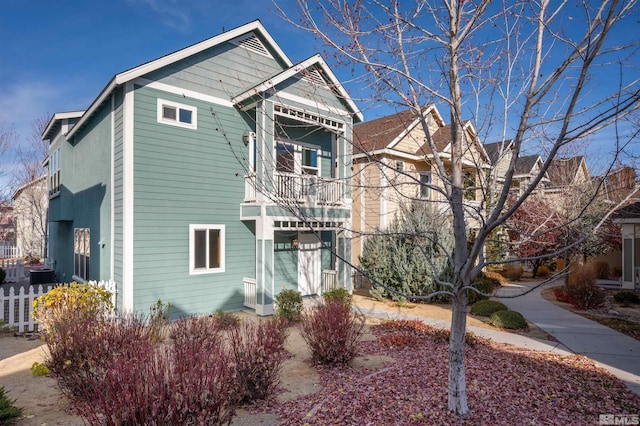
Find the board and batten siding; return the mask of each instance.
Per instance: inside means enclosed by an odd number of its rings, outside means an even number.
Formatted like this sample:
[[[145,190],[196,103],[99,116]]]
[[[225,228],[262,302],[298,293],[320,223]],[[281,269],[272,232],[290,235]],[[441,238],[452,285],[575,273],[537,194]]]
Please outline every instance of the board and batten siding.
[[[137,86],[135,91],[134,164],[135,173],[134,182],[134,310],[145,311],[159,299],[172,304],[174,316],[212,312],[221,308],[228,310],[241,308],[243,304],[243,277],[255,277],[255,238],[252,229],[239,220],[240,205],[244,197],[244,169],[238,159],[246,156],[242,135],[247,126],[237,110],[144,87]],[[189,276],[189,224],[225,224],[226,244],[226,257],[225,272]],[[157,98],[197,107],[197,130],[157,123]]]
[[[284,69],[275,59],[253,52],[229,42],[225,42],[167,66],[148,74],[144,78],[166,84],[208,95],[228,99]]]

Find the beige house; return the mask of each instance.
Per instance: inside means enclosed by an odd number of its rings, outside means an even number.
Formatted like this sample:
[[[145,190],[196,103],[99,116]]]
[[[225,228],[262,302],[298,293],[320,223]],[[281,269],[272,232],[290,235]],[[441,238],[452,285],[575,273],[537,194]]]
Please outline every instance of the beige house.
[[[16,245],[20,253],[24,256],[34,256],[42,259],[46,257],[47,216],[48,200],[47,183],[46,176],[43,175],[19,187],[12,196],[16,227]]]
[[[362,242],[369,235],[380,229],[386,229],[400,210],[401,205],[416,200],[428,202],[446,211],[448,205],[442,192],[443,184],[434,162],[436,155],[446,165],[451,163],[451,128],[444,121],[436,107],[431,105],[423,113],[437,152],[430,151],[419,117],[412,111],[404,111],[354,126],[354,142],[352,192],[353,205],[352,210],[352,263],[358,264],[362,249]],[[465,157],[462,164],[466,174],[466,186],[479,188],[479,180],[488,166],[488,159],[483,147],[479,142],[472,125],[468,121],[464,127]],[[482,190],[476,189],[464,193],[469,217],[479,217],[481,209]],[[470,222],[471,228],[478,225]]]
[[[492,143],[484,145],[485,150],[491,162],[492,170],[491,168],[492,177],[499,185],[497,189],[501,190],[504,179],[513,156],[512,150],[513,141],[509,141]],[[538,175],[543,165],[543,161],[540,155],[521,156],[516,161],[514,174],[512,179],[511,188],[517,195],[521,194]],[[545,188],[550,185],[550,179],[547,171],[543,176],[534,193],[544,193]]]

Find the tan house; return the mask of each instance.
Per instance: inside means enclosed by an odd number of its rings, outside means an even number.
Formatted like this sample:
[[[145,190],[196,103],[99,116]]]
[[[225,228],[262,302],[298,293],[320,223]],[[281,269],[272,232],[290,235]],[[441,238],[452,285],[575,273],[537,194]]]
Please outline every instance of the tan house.
[[[417,200],[432,203],[443,210],[449,207],[442,192],[443,184],[433,160],[437,155],[446,166],[451,160],[451,127],[445,123],[436,107],[431,105],[423,113],[429,128],[436,152],[430,150],[419,118],[414,112],[407,110],[354,126],[354,136],[352,192],[353,205],[352,210],[352,263],[358,264],[362,249],[362,242],[369,235],[380,229],[386,229],[400,210],[402,204]],[[488,166],[488,159],[471,123],[467,122],[464,127],[464,140],[466,152],[463,164],[466,174],[466,186],[479,188],[479,178]],[[465,195],[470,217],[479,215],[482,190],[469,190]]]
[[[15,219],[16,231],[16,245],[20,253],[24,256],[34,256],[42,259],[46,257],[47,216],[48,200],[47,183],[46,176],[43,175],[19,187],[12,196]]]
[[[492,177],[499,185],[497,189],[501,191],[509,165],[512,159],[512,150],[513,141],[509,140],[504,142],[497,142],[484,145],[485,150],[491,162],[491,168]],[[543,165],[543,161],[540,155],[521,156],[516,161],[514,174],[512,179],[511,188],[518,195],[522,193],[527,187],[538,175]],[[543,176],[534,193],[543,193],[545,188],[549,185],[550,181],[548,172]]]

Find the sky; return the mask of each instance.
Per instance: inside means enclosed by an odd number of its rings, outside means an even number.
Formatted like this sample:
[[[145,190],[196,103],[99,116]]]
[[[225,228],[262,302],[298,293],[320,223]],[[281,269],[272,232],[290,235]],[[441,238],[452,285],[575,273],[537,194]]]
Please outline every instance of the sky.
[[[50,116],[56,112],[85,110],[115,74],[203,40],[258,18],[293,62],[300,61],[324,49],[311,35],[283,21],[275,12],[271,0],[192,0],[188,2],[176,0],[2,0],[0,18],[0,124],[17,132],[16,143],[23,144],[32,132],[32,122],[36,117]],[[277,0],[283,9],[295,14],[294,0]],[[343,83],[349,78],[348,71],[332,66],[333,71]],[[365,119],[375,118],[381,113],[365,110]],[[638,19],[630,30],[637,31]],[[350,86],[346,82],[345,87],[352,93]],[[326,58],[331,67],[333,59]],[[5,164],[11,158],[3,158]]]

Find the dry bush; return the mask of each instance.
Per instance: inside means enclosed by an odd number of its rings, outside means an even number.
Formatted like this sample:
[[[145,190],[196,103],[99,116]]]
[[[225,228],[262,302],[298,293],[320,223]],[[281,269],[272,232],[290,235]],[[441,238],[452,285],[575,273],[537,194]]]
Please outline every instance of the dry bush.
[[[589,262],[588,266],[593,270],[595,274],[597,279],[608,279],[611,275],[611,267],[609,263],[603,260]]]

